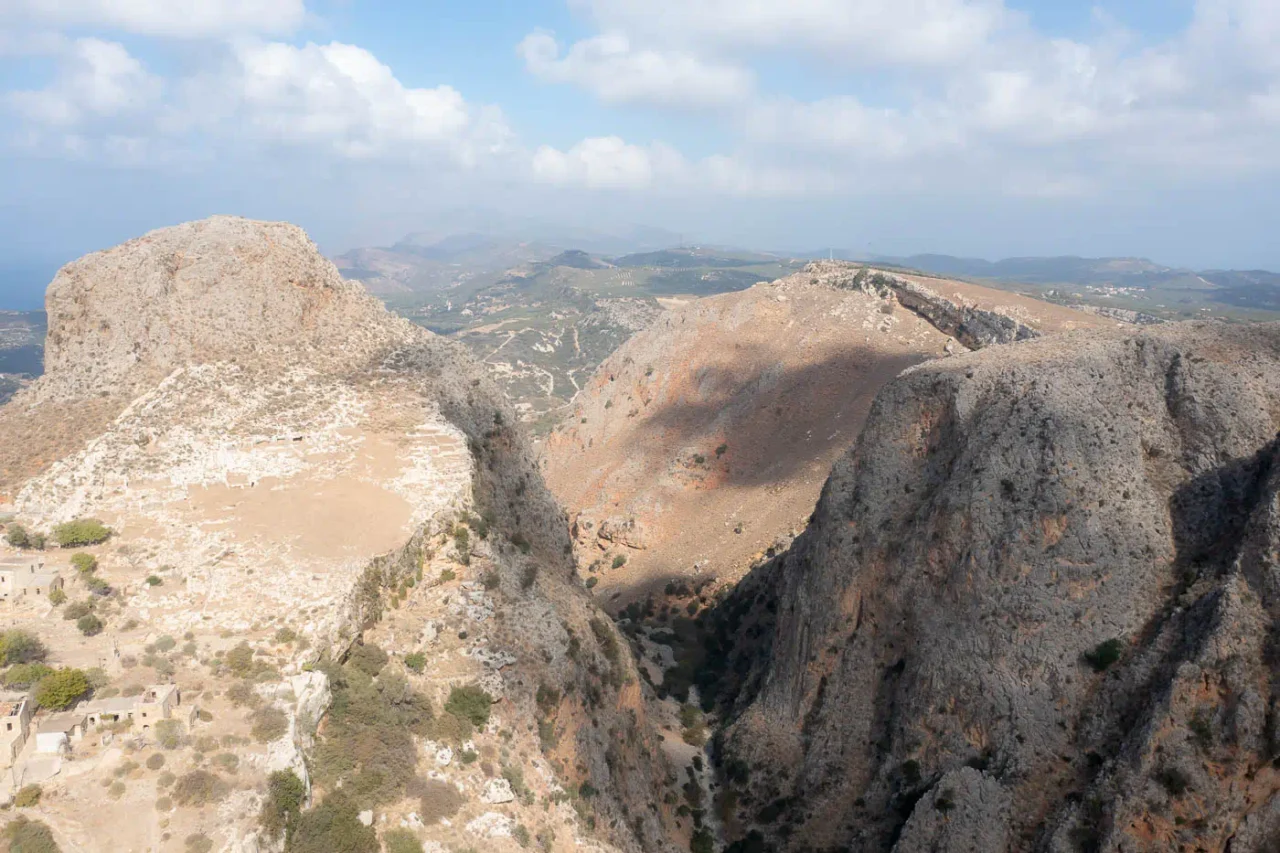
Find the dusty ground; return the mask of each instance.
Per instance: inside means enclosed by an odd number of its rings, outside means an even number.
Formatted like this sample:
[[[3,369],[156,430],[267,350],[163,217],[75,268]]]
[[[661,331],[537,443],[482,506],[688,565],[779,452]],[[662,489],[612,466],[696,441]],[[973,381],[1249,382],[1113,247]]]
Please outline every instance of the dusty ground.
[[[576,520],[580,560],[598,579],[597,594],[619,606],[659,588],[673,577],[710,576],[734,579],[776,542],[803,528],[834,460],[855,441],[878,389],[909,366],[962,349],[922,318],[894,303],[861,293],[813,284],[801,274],[744,291],[680,303],[670,300],[668,315],[630,340],[603,364],[544,446],[542,462],[548,483]],[[1116,324],[1111,321],[990,288],[938,279],[909,277],[957,302],[1006,314],[1041,332]]]

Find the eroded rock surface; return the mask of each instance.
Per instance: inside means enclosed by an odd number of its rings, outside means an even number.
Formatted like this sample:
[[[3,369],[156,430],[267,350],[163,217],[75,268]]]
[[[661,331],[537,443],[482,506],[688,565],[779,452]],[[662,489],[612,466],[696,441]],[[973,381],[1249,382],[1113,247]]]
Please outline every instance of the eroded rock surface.
[[[292,654],[279,673],[293,679],[260,700],[287,713],[288,732],[239,756],[241,771],[212,832],[220,849],[253,849],[264,773],[301,764],[330,696],[320,675],[300,672],[322,656],[340,658],[363,636],[398,645],[386,618],[397,611],[399,637],[420,637],[447,624],[453,634],[422,651],[427,667],[403,668],[438,709],[455,686],[480,686],[497,702],[514,733],[504,743],[511,766],[549,774],[534,727],[513,725],[552,712],[534,707],[539,685],[584,684],[577,696],[557,694],[557,763],[566,784],[596,791],[592,815],[599,843],[629,850],[662,848],[665,816],[633,806],[660,798],[667,771],[651,739],[626,645],[592,627],[605,624],[576,576],[565,515],[545,488],[510,406],[466,351],[388,313],[356,284],[344,281],[301,230],[291,225],[222,217],[162,230],[66,266],[50,286],[47,373],[0,410],[0,492],[11,496],[20,522],[43,531],[69,519],[95,516],[116,532],[96,553],[99,577],[118,593],[100,636],[51,641],[119,678],[136,641],[181,638],[192,648],[177,677],[194,681],[198,663],[221,675],[217,658],[242,641],[271,656]],[[87,753],[76,778],[59,779],[47,817],[71,850],[151,849],[161,844],[159,822],[129,821],[152,782],[135,785],[118,801],[77,805],[101,792]],[[567,839],[592,836],[589,827],[568,806],[547,820]],[[485,831],[517,826],[526,804],[501,801],[504,814]],[[465,548],[455,540],[455,524],[466,521],[485,537]],[[75,628],[55,616],[34,627],[43,637]],[[423,744],[419,768],[435,767]]]
[[[902,850],[1270,850],[1278,846],[1274,632],[1280,609],[1280,327],[1183,323],[1140,332],[1075,333],[990,349],[913,368],[880,392],[857,445],[833,468],[811,525],[788,552],[758,570],[724,608],[741,641],[722,684],[725,709],[735,717],[726,739],[725,767],[736,768],[744,832],[754,825],[782,849]]]

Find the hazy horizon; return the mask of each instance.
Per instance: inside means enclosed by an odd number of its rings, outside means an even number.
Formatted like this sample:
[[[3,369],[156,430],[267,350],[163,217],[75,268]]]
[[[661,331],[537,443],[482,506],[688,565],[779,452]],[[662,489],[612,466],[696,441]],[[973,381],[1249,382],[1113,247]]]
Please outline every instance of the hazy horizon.
[[[474,206],[561,223],[657,226],[699,242],[773,251],[835,249],[889,255],[932,253],[991,259],[1025,256],[1138,256],[1184,268],[1280,269],[1280,247],[1272,235],[1280,210],[1280,5],[1248,0],[1116,0],[1064,3],[1035,0],[936,0],[911,4],[869,0],[762,0],[746,7],[721,0],[554,0],[486,9],[443,2],[364,4],[336,0],[143,4],[104,0],[51,4],[19,0],[0,5],[0,103],[7,129],[0,137],[0,304],[31,304],[60,264],[162,226],[221,213],[297,222],[330,254],[394,241],[445,210]]]

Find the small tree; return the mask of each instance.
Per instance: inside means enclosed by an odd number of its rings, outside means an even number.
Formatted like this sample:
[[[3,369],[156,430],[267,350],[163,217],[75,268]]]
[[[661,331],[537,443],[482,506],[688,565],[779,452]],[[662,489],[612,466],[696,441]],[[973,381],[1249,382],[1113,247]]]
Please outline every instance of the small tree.
[[[0,633],[0,665],[9,665],[36,662],[45,660],[48,654],[47,648],[35,635],[17,628]]]
[[[96,570],[98,566],[98,561],[93,555],[83,552],[78,552],[71,557],[71,565],[81,574],[89,574]]]
[[[283,835],[289,834],[295,825],[305,798],[305,785],[293,770],[273,771],[268,780],[267,795],[260,813],[259,820],[268,837],[274,840]]]
[[[67,709],[90,691],[88,679],[82,670],[70,668],[61,668],[47,675],[38,682],[35,691],[36,702],[42,707],[57,710]]]
[[[461,687],[453,687],[443,709],[448,713],[470,722],[477,727],[482,727],[487,724],[493,699],[480,687],[473,685]]]
[[[53,606],[59,606],[63,604],[67,601],[67,593],[60,587],[51,590],[48,595],[48,599]]]
[[[106,541],[112,534],[111,530],[96,519],[78,519],[55,526],[53,532],[54,541],[61,547],[85,547],[99,544]]]
[[[410,653],[404,657],[404,663],[407,668],[416,673],[421,674],[425,668],[426,657],[424,653],[419,651]]]
[[[102,632],[104,624],[100,618],[94,614],[90,613],[80,617],[77,621],[77,627],[84,636],[94,636]]]
[[[31,535],[24,526],[16,523],[12,523],[7,526],[5,536],[6,541],[10,546],[23,549],[31,547]]]

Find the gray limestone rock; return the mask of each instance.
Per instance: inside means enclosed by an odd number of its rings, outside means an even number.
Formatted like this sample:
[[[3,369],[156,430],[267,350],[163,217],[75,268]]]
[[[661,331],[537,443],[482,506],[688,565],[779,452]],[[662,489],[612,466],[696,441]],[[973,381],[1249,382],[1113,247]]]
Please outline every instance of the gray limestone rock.
[[[770,802],[803,803],[767,827],[785,849],[912,850],[990,849],[1109,850],[1221,849],[1238,824],[1269,800],[1277,696],[1271,641],[1280,607],[1280,464],[1275,438],[1280,424],[1280,325],[1172,324],[1135,332],[1074,333],[960,355],[912,368],[882,391],[857,445],[833,470],[809,528],[786,554],[761,568],[722,609],[733,612],[741,650],[729,671],[746,673],[721,700],[734,719],[725,739],[727,762],[752,769],[739,801],[748,817]],[[956,790],[948,816],[920,810],[949,785]],[[964,773],[965,766],[982,769],[981,786]],[[951,825],[971,810],[974,825]],[[776,616],[760,608],[776,596]]]

